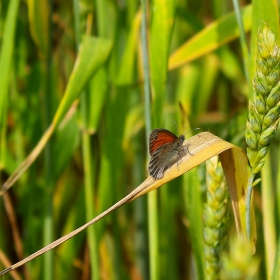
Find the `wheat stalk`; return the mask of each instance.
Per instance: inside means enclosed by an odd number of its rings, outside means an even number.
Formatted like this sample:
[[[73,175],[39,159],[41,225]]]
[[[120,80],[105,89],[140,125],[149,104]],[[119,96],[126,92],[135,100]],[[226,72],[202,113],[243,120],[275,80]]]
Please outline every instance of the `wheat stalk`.
[[[265,23],[263,30],[258,32],[258,49],[257,56],[256,71],[253,83],[253,96],[251,101],[249,101],[249,111],[245,135],[247,146],[247,154],[250,165],[248,186],[248,190],[246,196],[246,225],[247,235],[249,239],[251,235],[250,224],[250,206],[253,187],[259,183],[260,179],[255,180],[255,176],[262,168],[264,164],[264,158],[268,151],[269,146],[278,126],[280,109],[280,84],[279,80],[280,76],[279,61],[280,55],[280,51],[276,41],[275,36]]]

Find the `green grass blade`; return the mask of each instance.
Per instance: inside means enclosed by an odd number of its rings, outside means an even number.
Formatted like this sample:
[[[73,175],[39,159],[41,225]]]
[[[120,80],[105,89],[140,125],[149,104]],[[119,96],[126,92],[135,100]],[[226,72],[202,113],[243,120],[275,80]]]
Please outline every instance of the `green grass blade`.
[[[153,123],[155,127],[162,126],[162,121],[163,106],[164,100],[166,87],[167,71],[168,62],[172,31],[175,19],[175,11],[177,4],[176,0],[169,1],[165,0],[157,0],[153,2],[151,7],[152,13],[151,25],[150,44],[150,64],[151,86],[152,93],[153,99],[152,109],[153,115]]]
[[[67,112],[74,101],[79,95],[81,91],[86,84],[99,68],[106,60],[109,54],[111,47],[111,40],[107,39],[95,38],[88,36],[83,36],[82,42],[77,60],[72,73],[63,98],[57,111],[54,118],[53,123],[55,127],[58,125]]]
[[[171,38],[175,17],[175,11],[177,4],[177,0],[167,1],[157,0],[152,2],[151,8],[152,12],[150,40],[150,54],[149,52],[150,64],[151,88],[153,99],[152,107],[153,117],[152,122],[154,127],[162,126],[163,106],[165,100],[165,96],[167,73],[167,68]],[[159,255],[158,248],[159,244],[158,235],[158,225],[157,196],[157,192],[148,193],[149,225],[149,235],[150,257],[150,277],[152,280],[159,279]]]
[[[52,45],[52,39],[49,30],[53,24],[49,13],[49,9],[52,5],[52,1],[43,0],[39,5],[36,4],[35,10],[29,12],[29,16],[36,14],[37,20],[31,24],[35,24],[39,28],[36,33],[41,35],[38,42],[45,56],[45,60],[41,60],[42,65],[44,70],[42,72],[45,82],[44,84],[42,108],[42,116],[44,123],[44,127],[45,131],[51,123],[52,119],[52,114],[51,116],[53,100],[52,87],[52,77],[51,73],[52,57],[51,49]],[[55,187],[55,171],[53,167],[53,162],[56,156],[53,152],[53,139],[50,139],[46,145],[44,152],[44,171],[45,169],[44,178],[44,230],[44,245],[50,244],[53,240],[54,225],[53,212],[53,195]],[[44,256],[44,260],[43,264],[44,270],[44,280],[52,280],[54,277],[54,256],[53,252],[47,252]],[[44,15],[40,14],[38,19],[39,8],[40,6],[41,12],[44,11]],[[41,29],[41,23],[45,27]],[[32,4],[32,1],[28,2]],[[40,24],[38,21],[40,18]]]
[[[0,114],[0,137],[1,141],[0,150],[0,170],[5,166],[6,142],[6,133],[7,117],[7,113],[8,99],[7,101],[8,93],[8,89],[12,60],[14,50],[15,42],[14,44],[15,36],[14,38],[15,33],[19,0],[11,0],[9,4],[8,11],[3,32],[2,44],[1,48],[0,61]]]
[[[239,36],[239,32],[238,27],[236,22],[236,18],[234,12],[224,16],[216,21],[205,27],[202,31],[198,33],[188,41],[184,44],[171,55],[169,62],[169,69],[173,69],[178,67],[202,56],[214,50],[236,38]],[[245,31],[250,30],[251,26],[252,7],[249,5],[242,9],[242,15],[244,26]]]
[[[233,0],[234,10],[235,10],[236,18],[239,30],[241,47],[243,55],[243,62],[245,74],[247,81],[249,81],[249,64],[248,66],[249,58],[249,52],[248,45],[246,40],[246,36],[242,20],[242,16],[240,7],[239,2],[238,0]]]
[[[140,19],[140,15],[142,15],[138,12],[135,16],[135,17],[128,35],[128,37],[123,56],[122,58],[121,67],[118,74],[117,83],[118,85],[122,85],[129,84],[133,81],[135,64],[137,41],[138,35],[139,37]]]
[[[89,105],[88,112],[88,119],[86,127],[88,131],[92,134],[96,133],[98,128],[99,123],[101,116],[102,110],[106,101],[108,87],[107,89],[107,78],[106,71],[104,67],[102,67],[95,75],[91,81],[90,82],[89,86],[89,90],[87,98],[87,101]]]
[[[97,0],[96,2],[97,16],[97,24],[98,34],[104,38],[110,38],[110,39],[114,38],[117,31],[117,27],[118,13],[116,9],[115,1],[113,0],[105,0],[107,1],[101,0]],[[110,19],[110,24],[108,24],[108,19]]]
[[[240,44],[249,40],[253,55],[249,59],[249,72],[254,69],[256,45],[254,40],[265,21],[279,39],[279,12],[277,0],[240,2],[240,13],[234,9],[232,1],[239,7],[237,1],[131,0],[62,1],[36,0],[0,2],[0,45],[0,166],[1,170],[0,187],[18,186],[9,191],[15,216],[16,230],[4,204],[0,202],[0,271],[37,251],[44,243],[44,226],[54,235],[48,239],[53,241],[80,226],[124,196],[146,179],[148,159],[147,138],[153,127],[164,127],[177,134],[187,133],[193,128],[214,133],[244,149],[244,129],[251,78],[246,82],[243,65],[247,57]],[[43,279],[49,271],[49,279],[161,279],[206,279],[204,272],[204,259],[202,221],[209,219],[203,215],[205,177],[201,167],[172,182],[148,196],[144,196],[119,209],[82,233],[53,250],[52,266],[44,266],[44,256],[34,259],[16,271],[18,278]],[[245,260],[241,269],[245,278],[253,271],[263,279],[270,277],[274,280],[279,278],[280,174],[277,142],[272,145],[271,160],[263,173],[263,190],[257,187],[254,193],[256,219],[252,216],[253,240],[259,261],[251,266]],[[233,210],[238,232],[245,233],[245,210],[242,187],[246,185],[247,171],[236,164],[246,159],[229,152],[222,156],[223,165],[232,176],[228,181],[239,186],[233,193]],[[53,229],[46,224],[51,220],[44,216],[46,189],[53,204]],[[251,255],[250,247],[241,247],[233,271],[238,272],[239,261]],[[230,279],[234,252],[228,256],[228,265],[223,278]],[[48,166],[44,161],[45,155],[37,156],[51,144]],[[22,246],[22,252],[15,246],[17,230]],[[220,277],[221,267],[217,265],[214,273]],[[241,21],[244,25],[243,38],[240,29]],[[259,234],[256,244],[255,223]],[[226,163],[235,163],[233,171]],[[195,148],[191,145],[189,151],[195,154]],[[97,37],[81,37],[83,33]],[[188,160],[188,164],[197,158],[192,156]],[[51,168],[52,177],[45,176]],[[140,45],[140,24],[142,20],[141,41]],[[183,193],[180,187],[186,182]],[[184,162],[177,169],[181,172]],[[200,136],[196,141],[205,141]],[[232,235],[238,235],[233,228]],[[276,133],[276,142],[280,135]]]
[[[92,150],[90,140],[90,135],[85,131],[82,135],[83,159],[83,163],[85,178],[85,183],[84,181],[85,189],[85,196],[86,218],[87,221],[93,219],[96,214],[94,207],[95,196],[94,195],[94,177],[93,166],[94,166],[92,154]],[[90,255],[91,277],[92,280],[99,279],[100,275],[99,266],[99,248],[98,244],[96,230],[95,226],[87,228],[87,237]],[[86,103],[86,100],[84,95],[81,100],[81,109],[83,116],[83,123],[85,127],[87,123],[87,118],[86,113],[88,108],[86,107],[90,103]],[[84,94],[89,93],[85,92]]]

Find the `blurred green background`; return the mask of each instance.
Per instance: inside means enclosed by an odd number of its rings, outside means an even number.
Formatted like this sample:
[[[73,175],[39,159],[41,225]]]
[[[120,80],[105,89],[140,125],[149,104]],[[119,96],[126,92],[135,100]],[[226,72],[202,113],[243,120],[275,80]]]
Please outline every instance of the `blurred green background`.
[[[178,135],[197,127],[202,131],[209,131],[245,150],[244,134],[247,115],[247,103],[250,96],[256,53],[256,33],[265,20],[279,39],[278,6],[275,1],[240,1],[240,11],[232,1],[208,1],[162,0],[146,1],[124,0],[67,1],[3,0],[0,4],[0,37],[1,43],[0,66],[0,182],[1,186],[27,157],[52,123],[53,132],[42,153],[5,195],[0,198],[0,270],[20,260],[90,220],[137,187],[148,175],[147,134],[151,129],[163,127]],[[205,164],[150,194],[124,206],[57,248],[25,265],[2,279],[208,279],[204,272],[203,241],[203,205],[206,201]],[[272,274],[277,277],[277,257],[271,261],[269,247],[276,249],[276,238],[279,234],[280,198],[279,177],[279,135],[276,136],[268,162],[269,197],[272,208],[263,209],[261,185],[257,187],[254,196],[258,227],[257,256],[260,260],[258,270],[259,279],[269,279]],[[265,210],[271,213],[273,228],[264,224]],[[246,35],[240,40],[241,29],[236,20],[236,16],[242,18]],[[142,12],[146,8],[146,34],[141,32]],[[265,227],[274,236],[275,240],[265,239]],[[149,92],[145,94],[145,83],[150,77]],[[233,220],[231,235],[236,235]]]

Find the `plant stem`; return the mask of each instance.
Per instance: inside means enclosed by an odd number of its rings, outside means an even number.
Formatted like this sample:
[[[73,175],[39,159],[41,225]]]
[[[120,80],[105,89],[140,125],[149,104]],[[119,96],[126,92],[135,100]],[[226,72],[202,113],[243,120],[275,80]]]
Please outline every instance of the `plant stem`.
[[[248,65],[249,50],[248,45],[246,41],[246,37],[244,28],[240,6],[238,0],[232,0],[235,12],[237,22],[240,35],[240,42],[242,50],[244,61],[244,70],[247,82],[248,81],[250,80],[249,74]]]
[[[150,89],[149,60],[147,42],[147,36],[146,27],[147,29],[146,22],[146,0],[141,0],[142,11],[141,28],[141,39],[142,43],[143,59],[143,64],[144,80],[144,84],[145,104],[145,114],[146,132],[146,136],[148,136],[151,130],[151,125],[150,106]]]
[[[250,214],[251,208],[250,210],[251,199],[253,188],[253,186],[252,185],[254,180],[255,174],[253,173],[252,172],[248,180],[248,186],[246,196],[246,231],[248,239],[249,240],[250,240],[251,232],[250,224],[251,224]]]
[[[275,201],[273,185],[273,179],[271,169],[272,171],[271,155],[269,152],[267,156],[267,161],[263,168],[261,172],[262,182],[262,193],[261,200],[262,198],[263,231],[263,235],[265,247],[264,256],[264,260],[266,264],[266,279],[271,279],[273,271],[274,260],[276,257],[275,253],[276,253],[277,242],[276,241],[277,236],[276,235],[277,229],[276,231],[275,216],[275,210],[274,205]]]
[[[44,209],[45,207],[44,222],[44,245],[50,244],[53,240],[53,227],[54,223],[53,218],[53,202],[54,182],[55,182],[53,166],[53,156],[54,158],[53,149],[53,140],[50,138],[45,147],[44,152],[45,183],[45,191],[44,198],[45,202]],[[52,111],[52,95],[51,93],[52,89],[51,84],[52,86],[51,68],[52,70],[52,38],[51,34],[52,30],[52,15],[53,1],[49,0],[48,3],[50,11],[48,19],[49,30],[48,47],[46,58],[43,62],[44,66],[45,81],[44,96],[44,105],[43,116],[45,129],[46,131],[51,123],[52,119],[51,113]],[[43,263],[44,270],[43,275],[45,280],[50,280],[54,278],[54,252],[47,252],[44,256],[44,265]]]
[[[93,171],[93,166],[92,149],[90,143],[90,135],[87,131],[87,127],[88,119],[87,119],[89,107],[88,101],[86,97],[89,93],[87,88],[81,95],[80,102],[81,117],[84,130],[82,133],[82,148],[83,160],[84,176],[85,198],[86,220],[91,220],[95,215],[95,210],[93,205],[94,197],[94,193],[93,189],[94,185]],[[100,275],[99,268],[99,260],[98,245],[96,229],[95,227],[87,227],[87,240],[89,249],[90,261],[90,265],[91,271],[90,280],[99,279]],[[78,0],[73,0],[73,5],[74,21],[76,41],[76,50],[78,53],[78,47],[81,41],[81,32],[80,13]]]
[[[157,218],[158,214],[157,207],[157,199],[156,192],[152,192],[148,194],[148,224],[149,246],[149,251],[150,259],[149,257],[150,267],[150,279],[153,280],[158,279],[158,274],[159,270],[158,265],[158,242],[159,244],[158,235],[158,227]],[[145,104],[145,113],[146,135],[147,139],[151,129],[150,101],[150,79],[149,60],[147,38],[146,10],[146,0],[141,0],[142,13],[141,32],[141,36],[143,55],[143,62],[144,82]]]

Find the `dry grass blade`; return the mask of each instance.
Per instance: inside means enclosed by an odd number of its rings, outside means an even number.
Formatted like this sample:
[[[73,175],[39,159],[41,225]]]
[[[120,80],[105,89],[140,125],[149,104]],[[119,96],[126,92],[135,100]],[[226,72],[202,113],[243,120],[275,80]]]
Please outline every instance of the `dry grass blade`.
[[[128,195],[92,220],[77,229],[46,246],[23,260],[0,272],[0,276],[5,274],[15,269],[63,243],[99,220],[108,214],[126,203],[131,201],[155,189],[179,176],[207,160],[208,159],[216,155],[221,154],[221,160],[224,167],[224,171],[230,190],[237,231],[245,236],[245,230],[243,218],[245,211],[244,192],[247,185],[242,183],[247,179],[248,173],[243,170],[247,170],[247,159],[245,153],[239,148],[208,132],[204,132],[192,137],[184,142],[190,152],[183,157],[178,167],[176,163],[169,169],[165,172],[165,176],[161,179],[155,180],[150,176],[140,185]],[[255,229],[255,224],[253,224],[251,229]],[[255,234],[254,236],[254,242],[256,239]],[[254,248],[254,243],[252,245]]]

